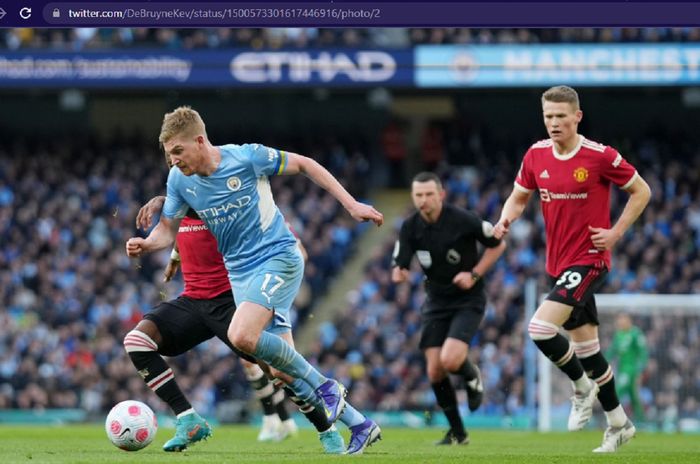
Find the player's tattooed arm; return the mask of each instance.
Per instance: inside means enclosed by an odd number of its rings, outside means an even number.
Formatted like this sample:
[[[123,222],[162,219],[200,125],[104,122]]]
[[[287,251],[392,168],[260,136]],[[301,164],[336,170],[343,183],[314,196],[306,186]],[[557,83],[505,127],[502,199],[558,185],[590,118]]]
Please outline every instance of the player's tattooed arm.
[[[139,211],[136,217],[136,227],[145,230],[149,229],[152,225],[153,216],[161,212],[166,199],[166,196],[156,196],[147,202]]]

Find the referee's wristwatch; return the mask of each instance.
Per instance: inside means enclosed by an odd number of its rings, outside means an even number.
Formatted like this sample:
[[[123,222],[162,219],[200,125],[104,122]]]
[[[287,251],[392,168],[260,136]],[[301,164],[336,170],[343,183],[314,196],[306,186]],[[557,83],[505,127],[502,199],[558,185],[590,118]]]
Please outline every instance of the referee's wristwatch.
[[[478,273],[476,271],[472,270],[471,273],[472,278],[474,283],[477,283],[480,279],[481,281],[482,276]]]

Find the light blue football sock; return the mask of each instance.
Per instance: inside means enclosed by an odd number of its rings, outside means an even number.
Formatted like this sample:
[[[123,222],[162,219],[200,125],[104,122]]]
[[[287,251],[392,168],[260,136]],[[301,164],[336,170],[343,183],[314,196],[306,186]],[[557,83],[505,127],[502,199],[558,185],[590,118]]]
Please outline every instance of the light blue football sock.
[[[319,399],[315,392],[307,382],[302,379],[297,378],[291,383],[287,386],[293,391],[295,396],[299,399],[315,407],[319,407],[322,409],[324,407],[319,400]]]
[[[343,413],[339,416],[339,420],[348,427],[356,426],[364,422],[366,418],[363,414],[358,411],[347,401]]]
[[[253,355],[257,358],[261,359],[271,366],[288,375],[296,379],[302,379],[314,389],[318,388],[322,384],[328,380],[302,357],[297,351],[280,337],[265,331],[263,331],[260,336]]]

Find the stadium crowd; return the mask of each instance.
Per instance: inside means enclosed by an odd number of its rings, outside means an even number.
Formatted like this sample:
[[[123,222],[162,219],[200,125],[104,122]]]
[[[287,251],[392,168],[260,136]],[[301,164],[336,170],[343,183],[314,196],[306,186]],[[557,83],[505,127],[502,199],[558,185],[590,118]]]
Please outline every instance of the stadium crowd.
[[[193,29],[143,28],[9,29],[0,32],[0,48],[12,50],[37,48],[54,50],[77,51],[87,49],[136,48],[158,48],[170,50],[182,50],[248,47],[255,49],[334,47],[376,47],[399,48],[428,44],[510,44],[593,43],[623,43],[696,42],[700,40],[700,28],[678,28],[556,28],[524,29],[464,28],[283,28],[225,28]]]

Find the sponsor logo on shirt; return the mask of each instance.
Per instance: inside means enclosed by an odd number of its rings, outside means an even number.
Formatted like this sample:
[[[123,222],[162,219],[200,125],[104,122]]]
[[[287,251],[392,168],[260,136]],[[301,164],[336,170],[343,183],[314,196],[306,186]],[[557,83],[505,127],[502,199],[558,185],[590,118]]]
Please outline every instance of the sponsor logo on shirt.
[[[571,192],[559,193],[551,192],[547,189],[543,188],[539,189],[541,201],[544,202],[550,202],[554,200],[585,200],[588,196],[588,192]]]
[[[178,232],[196,232],[208,230],[207,226],[204,224],[199,224],[195,225],[180,225],[178,229]]]
[[[247,195],[217,206],[196,211],[200,218],[209,222],[209,225],[222,223],[226,221],[232,221],[237,218],[240,210],[246,207],[251,203],[252,198]]]
[[[545,169],[546,170],[542,171],[539,177],[543,179],[549,179],[550,177],[550,176],[547,170]]]
[[[589,174],[587,169],[583,167],[579,167],[574,170],[573,175],[574,179],[578,182],[581,183],[586,181],[588,177]]]

